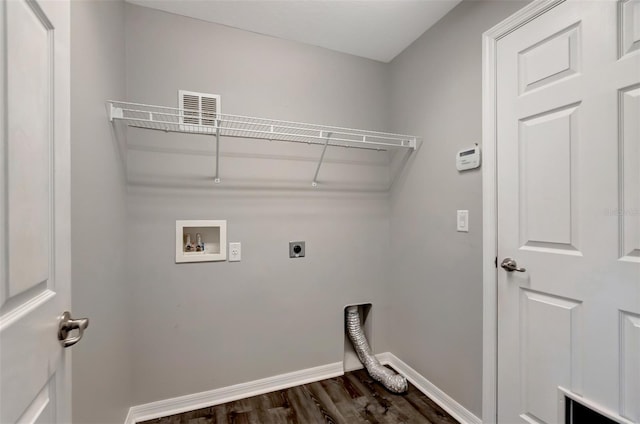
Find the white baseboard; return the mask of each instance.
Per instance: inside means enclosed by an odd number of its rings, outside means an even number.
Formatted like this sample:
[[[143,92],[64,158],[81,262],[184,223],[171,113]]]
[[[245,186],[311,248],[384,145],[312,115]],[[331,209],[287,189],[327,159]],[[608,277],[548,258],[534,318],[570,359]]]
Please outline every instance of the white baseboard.
[[[249,382],[198,393],[144,404],[131,407],[126,418],[125,424],[133,424],[147,420],[163,417],[217,405],[237,400],[309,383],[339,376],[344,374],[342,361],[330,364],[288,373]]]
[[[454,418],[463,424],[482,424],[482,420],[464,407],[408,365],[390,352],[387,352],[376,355],[380,362],[385,365],[389,365],[401,374],[418,389],[437,404]]]
[[[135,406],[131,407],[126,418],[125,424],[133,424],[144,421],[199,409],[288,388],[343,375],[344,371],[342,361],[330,364],[288,373],[240,384]],[[405,376],[415,387],[463,424],[482,424],[481,420],[405,363],[390,352],[386,352],[376,355],[382,364],[389,365]]]

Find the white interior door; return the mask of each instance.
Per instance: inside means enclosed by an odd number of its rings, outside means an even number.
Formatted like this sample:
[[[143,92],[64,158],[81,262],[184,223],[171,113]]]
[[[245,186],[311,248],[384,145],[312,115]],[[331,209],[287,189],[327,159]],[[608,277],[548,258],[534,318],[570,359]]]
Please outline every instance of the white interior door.
[[[3,142],[0,152],[0,232],[1,237],[0,336],[0,423],[71,423],[69,357],[58,340],[58,318],[70,305],[70,206],[69,97],[69,3],[65,1],[2,0],[0,4],[1,90],[0,116]]]
[[[559,388],[619,420],[640,421],[640,0],[565,1],[497,41],[497,124],[498,266],[506,258],[513,258],[526,272],[498,270],[498,419],[499,423],[550,423],[564,421],[564,398]]]

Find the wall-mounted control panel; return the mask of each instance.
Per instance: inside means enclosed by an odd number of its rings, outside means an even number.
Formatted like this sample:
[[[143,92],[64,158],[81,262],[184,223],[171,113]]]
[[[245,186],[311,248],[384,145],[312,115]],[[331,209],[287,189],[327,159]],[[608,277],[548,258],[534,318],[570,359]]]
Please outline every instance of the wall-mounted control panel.
[[[456,155],[456,167],[458,171],[463,171],[473,169],[480,167],[481,161],[481,157],[480,148],[476,143],[474,146],[463,150],[458,151]]]
[[[289,257],[292,258],[296,258],[305,257],[305,242],[303,241],[293,241],[289,242]]]

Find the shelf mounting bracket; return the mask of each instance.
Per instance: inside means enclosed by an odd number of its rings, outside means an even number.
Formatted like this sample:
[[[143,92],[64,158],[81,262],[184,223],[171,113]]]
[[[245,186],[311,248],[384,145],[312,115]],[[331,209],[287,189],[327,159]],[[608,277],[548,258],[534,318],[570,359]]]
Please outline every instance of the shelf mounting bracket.
[[[123,112],[122,108],[118,108],[113,105],[113,103],[109,103],[109,118],[110,122],[113,122],[115,118],[116,119],[122,119],[123,117]]]
[[[327,132],[326,135],[324,146],[316,169],[312,183],[312,187],[317,187],[318,185],[317,180],[318,176],[328,145],[331,136],[331,132]],[[323,133],[321,131],[321,137]]]

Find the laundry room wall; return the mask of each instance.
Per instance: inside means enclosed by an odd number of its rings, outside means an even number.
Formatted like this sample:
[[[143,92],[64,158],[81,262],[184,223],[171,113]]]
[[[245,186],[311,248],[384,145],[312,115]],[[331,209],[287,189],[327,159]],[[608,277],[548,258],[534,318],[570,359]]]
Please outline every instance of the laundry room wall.
[[[412,157],[395,184],[391,200],[391,222],[392,282],[389,286],[391,306],[389,344],[395,353],[430,381],[478,417],[482,416],[482,190],[481,168],[460,173],[455,166],[455,152],[481,142],[482,94],[482,33],[523,7],[528,2],[512,1],[473,1],[464,1],[391,62],[392,128],[422,135],[424,139],[422,146]],[[456,213],[458,209],[469,211],[469,233],[456,232]]]
[[[382,188],[389,175],[386,153],[330,150],[319,174],[319,189],[310,186],[321,151],[320,147],[221,137],[220,185],[213,184],[215,161],[214,138],[129,128],[127,166],[129,181],[127,245],[128,249],[128,278],[133,294],[133,404],[199,392],[343,360],[344,347],[343,306],[352,303],[372,303],[372,342],[377,352],[389,349],[384,330],[388,309],[384,288],[389,278],[389,220],[388,195]],[[388,68],[382,63],[127,4],[126,23],[126,57],[127,97],[128,101],[177,107],[177,91],[181,89],[222,95],[222,113],[380,130],[389,127]],[[175,221],[184,219],[227,219],[229,241],[242,243],[241,262],[175,264]],[[306,240],[306,258],[288,258],[288,241]]]
[[[126,282],[125,270],[126,250],[126,185],[121,151],[106,113],[105,100],[125,96],[124,1],[114,0],[71,1],[71,230],[72,252],[72,312],[75,317],[89,317],[90,324],[81,342],[72,348],[73,423],[123,423],[131,401],[132,389],[129,335],[131,323],[129,286]]]

